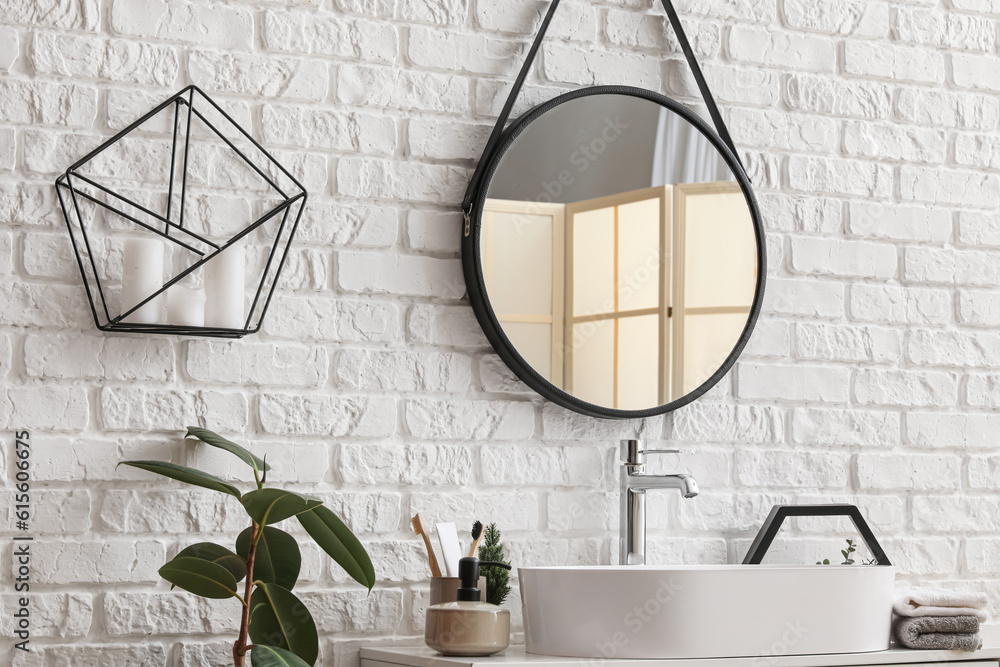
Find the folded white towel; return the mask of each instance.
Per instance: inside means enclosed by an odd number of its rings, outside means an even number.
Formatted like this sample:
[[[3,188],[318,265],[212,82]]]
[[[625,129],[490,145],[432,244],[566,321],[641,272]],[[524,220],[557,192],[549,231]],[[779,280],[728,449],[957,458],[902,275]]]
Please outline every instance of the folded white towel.
[[[897,615],[907,617],[934,616],[974,616],[982,623],[987,620],[986,608],[989,598],[983,593],[957,591],[938,588],[910,588],[898,592],[893,608]]]

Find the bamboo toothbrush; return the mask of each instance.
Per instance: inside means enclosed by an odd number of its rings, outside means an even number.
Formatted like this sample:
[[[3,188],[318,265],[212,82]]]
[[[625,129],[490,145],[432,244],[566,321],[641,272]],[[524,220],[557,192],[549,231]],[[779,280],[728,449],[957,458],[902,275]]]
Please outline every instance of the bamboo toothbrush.
[[[478,547],[483,535],[483,525],[480,520],[476,520],[473,526],[471,533],[472,539],[473,541],[468,554],[469,557],[475,557]]]
[[[442,575],[427,530],[419,513],[417,513],[411,520],[411,525],[416,535],[422,537],[427,551],[430,568],[433,577],[441,577]]]

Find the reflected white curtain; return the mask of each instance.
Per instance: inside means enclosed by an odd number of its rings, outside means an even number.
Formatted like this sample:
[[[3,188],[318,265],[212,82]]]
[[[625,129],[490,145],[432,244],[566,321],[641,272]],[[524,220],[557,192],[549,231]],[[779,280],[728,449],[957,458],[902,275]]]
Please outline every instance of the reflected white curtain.
[[[736,180],[722,156],[702,133],[686,120],[666,108],[660,108],[656,136],[651,187],[669,184],[709,182]]]

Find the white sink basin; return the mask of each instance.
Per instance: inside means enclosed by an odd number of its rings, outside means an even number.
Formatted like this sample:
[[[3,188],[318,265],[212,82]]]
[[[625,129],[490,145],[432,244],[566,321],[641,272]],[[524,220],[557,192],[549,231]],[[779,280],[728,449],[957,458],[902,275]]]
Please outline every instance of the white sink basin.
[[[871,652],[889,648],[894,569],[888,566],[840,566],[708,565],[656,567],[543,567],[518,569],[528,653],[604,660],[614,658],[717,658]]]

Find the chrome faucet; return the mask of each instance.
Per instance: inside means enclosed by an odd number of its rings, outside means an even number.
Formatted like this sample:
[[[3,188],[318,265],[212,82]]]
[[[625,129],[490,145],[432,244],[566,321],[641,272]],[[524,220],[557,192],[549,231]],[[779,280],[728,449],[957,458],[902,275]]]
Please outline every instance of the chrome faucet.
[[[645,449],[641,440],[621,440],[620,445],[620,456],[623,463],[621,469],[620,554],[619,564],[624,565],[644,565],[646,536],[645,519],[645,494],[647,490],[660,489],[679,489],[684,498],[691,498],[699,494],[698,486],[694,478],[687,474],[677,474],[657,475],[644,472],[645,455],[675,453],[679,450],[667,450]]]

